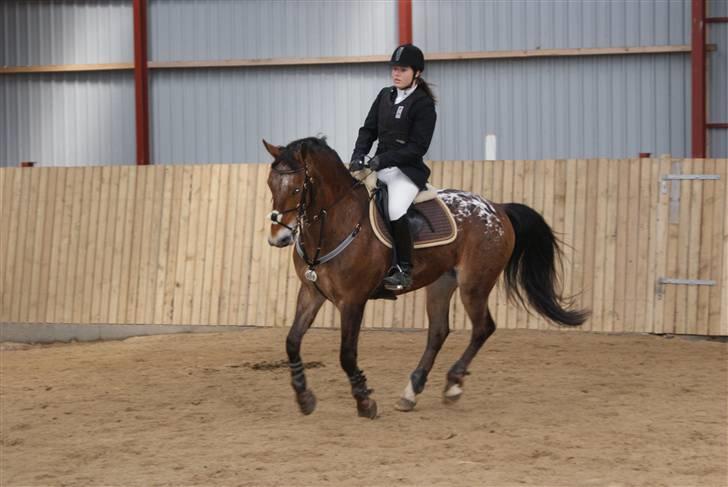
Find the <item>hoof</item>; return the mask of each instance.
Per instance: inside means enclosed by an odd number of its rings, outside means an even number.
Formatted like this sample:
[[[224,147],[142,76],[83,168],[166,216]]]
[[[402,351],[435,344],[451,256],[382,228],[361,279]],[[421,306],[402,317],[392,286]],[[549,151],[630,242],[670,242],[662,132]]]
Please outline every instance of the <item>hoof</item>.
[[[453,404],[459,400],[462,395],[463,391],[459,384],[455,383],[448,383],[443,395],[443,402],[446,404]]]
[[[316,400],[315,395],[308,389],[296,396],[300,411],[302,414],[307,415],[311,414],[315,410],[316,404]]]
[[[364,418],[375,419],[377,416],[377,406],[376,402],[372,399],[366,399],[357,405],[358,416]]]
[[[415,408],[416,402],[409,400],[405,398],[400,398],[394,406],[396,410],[403,412],[407,412],[411,411]]]

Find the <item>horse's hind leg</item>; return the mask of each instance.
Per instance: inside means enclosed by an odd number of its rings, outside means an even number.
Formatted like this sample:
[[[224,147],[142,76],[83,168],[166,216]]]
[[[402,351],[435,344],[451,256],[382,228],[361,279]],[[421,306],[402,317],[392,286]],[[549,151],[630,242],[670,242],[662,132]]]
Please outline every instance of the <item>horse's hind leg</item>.
[[[460,359],[456,361],[447,374],[447,382],[444,393],[444,399],[447,404],[457,401],[462,394],[463,381],[470,363],[483,345],[496,329],[496,325],[487,306],[487,299],[493,285],[481,281],[473,285],[467,285],[461,281],[460,290],[462,301],[472,323],[471,339],[469,344]]]
[[[313,322],[318,311],[326,299],[311,286],[303,284],[299,290],[295,318],[286,340],[286,347],[292,379],[292,384],[300,410],[305,415],[311,414],[315,408],[316,404],[315,396],[307,387],[303,364],[300,353],[302,338]]]
[[[453,272],[448,272],[427,287],[427,313],[429,323],[427,345],[417,367],[412,373],[409,381],[401,397],[395,406],[398,411],[410,411],[416,406],[416,396],[423,391],[429,373],[432,368],[437,355],[449,333],[449,315],[450,301],[453,293],[457,287],[457,281]]]

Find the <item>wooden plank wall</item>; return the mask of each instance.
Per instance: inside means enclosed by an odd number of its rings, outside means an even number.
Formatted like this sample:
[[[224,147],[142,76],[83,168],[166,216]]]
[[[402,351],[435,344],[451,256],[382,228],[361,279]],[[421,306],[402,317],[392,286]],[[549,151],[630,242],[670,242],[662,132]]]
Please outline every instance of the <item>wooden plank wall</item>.
[[[266,164],[229,165],[0,169],[0,322],[152,324],[202,324],[288,326],[293,318],[298,282],[292,270],[291,249],[273,249],[266,244],[267,226],[264,216],[270,209]],[[594,315],[582,329],[593,331],[728,335],[728,160],[635,159],[629,160],[484,161],[434,161],[432,183],[437,186],[461,188],[484,195],[495,202],[520,201],[540,211],[565,242],[563,283],[565,294],[576,295],[576,304],[591,309]],[[396,301],[371,301],[365,313],[365,327],[426,328],[425,293],[420,290]],[[508,302],[499,288],[489,303],[500,328],[556,329],[551,325]],[[656,285],[660,277],[713,280],[716,286]],[[661,181],[665,174],[719,174],[720,181]],[[451,328],[464,329],[470,325],[456,294],[451,311]],[[337,327],[339,316],[329,303],[323,307],[314,326]]]

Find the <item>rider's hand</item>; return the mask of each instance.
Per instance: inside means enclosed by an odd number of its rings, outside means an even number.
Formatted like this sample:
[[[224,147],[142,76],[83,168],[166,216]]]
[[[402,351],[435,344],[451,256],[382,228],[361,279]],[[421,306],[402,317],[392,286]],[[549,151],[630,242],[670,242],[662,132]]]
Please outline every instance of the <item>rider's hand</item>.
[[[360,158],[353,158],[349,165],[349,170],[350,172],[354,172],[362,170],[368,166],[365,162],[363,157],[358,157]]]

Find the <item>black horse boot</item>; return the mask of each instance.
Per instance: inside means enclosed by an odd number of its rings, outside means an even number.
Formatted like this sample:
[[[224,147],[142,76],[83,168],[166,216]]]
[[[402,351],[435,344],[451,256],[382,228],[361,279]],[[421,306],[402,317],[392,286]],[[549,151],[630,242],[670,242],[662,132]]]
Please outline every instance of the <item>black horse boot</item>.
[[[412,286],[412,254],[413,244],[410,226],[408,217],[406,214],[397,220],[391,221],[394,242],[396,261],[396,265],[390,270],[390,274],[384,278],[383,282],[386,289],[394,291],[400,291],[408,289]]]

